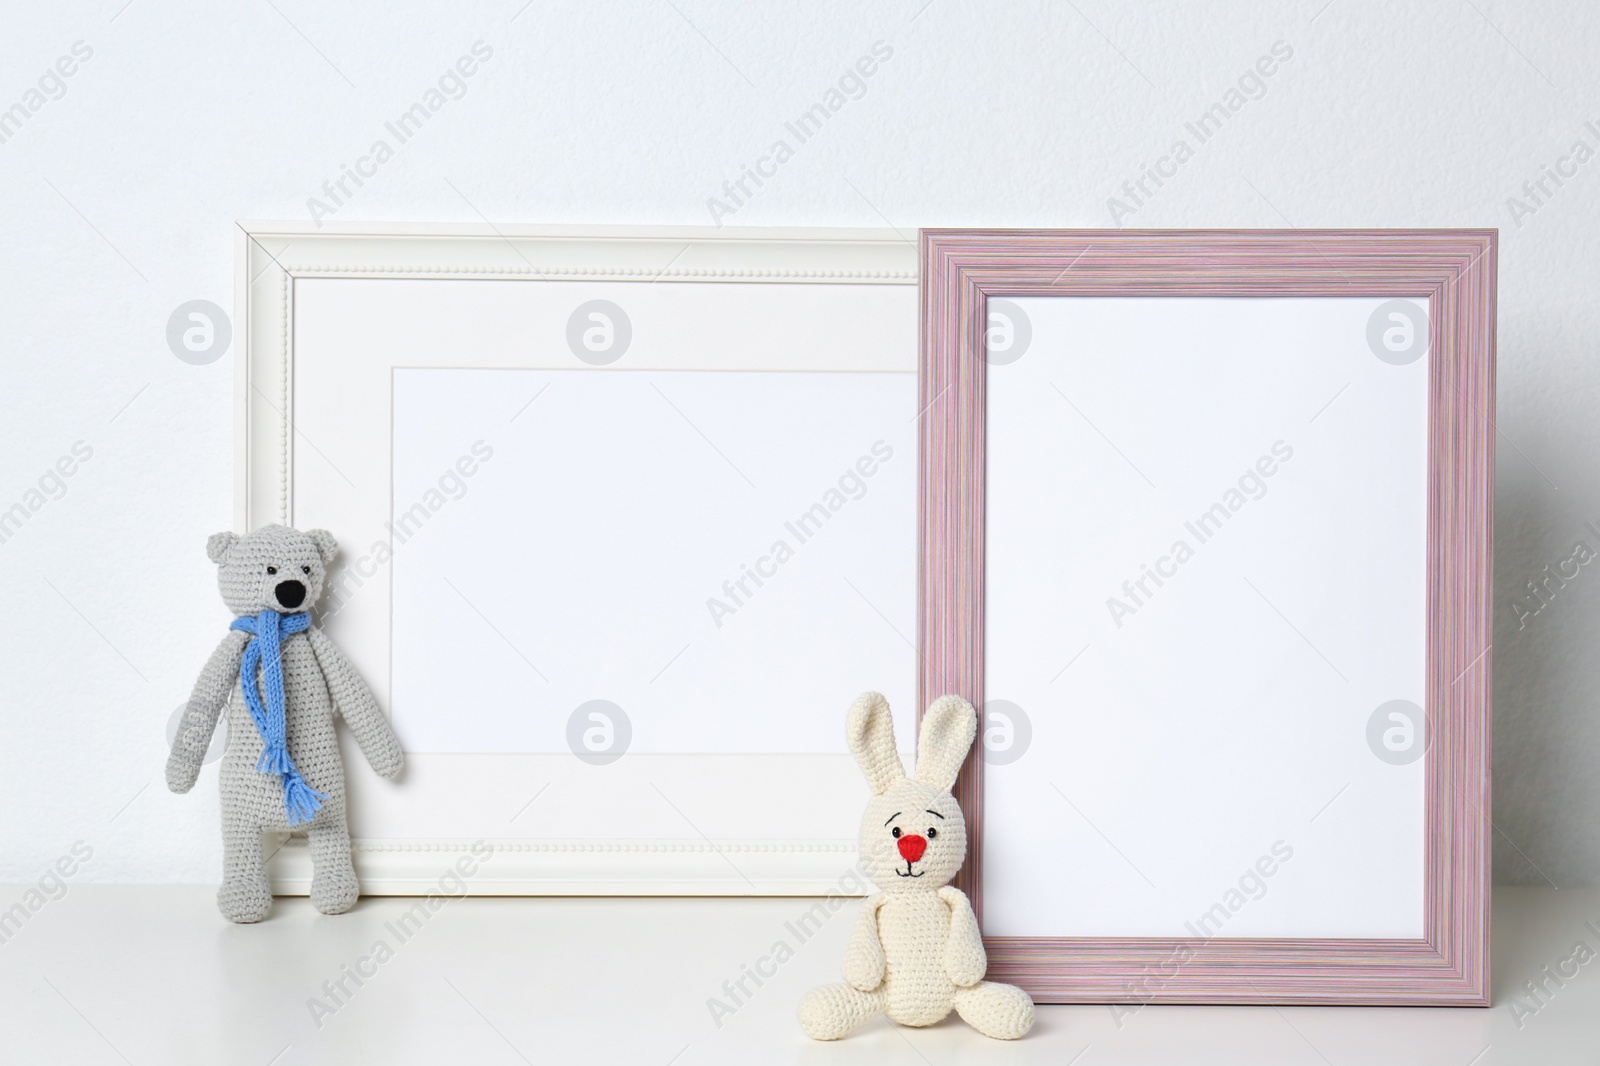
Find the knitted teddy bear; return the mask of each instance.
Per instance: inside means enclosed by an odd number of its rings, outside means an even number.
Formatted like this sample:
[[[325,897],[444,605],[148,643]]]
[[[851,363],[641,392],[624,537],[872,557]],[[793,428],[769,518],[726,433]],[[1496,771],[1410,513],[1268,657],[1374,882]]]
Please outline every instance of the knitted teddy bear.
[[[860,856],[867,873],[881,891],[865,901],[842,967],[847,984],[818,987],[805,997],[798,1012],[803,1029],[815,1040],[839,1039],[881,1013],[903,1026],[931,1026],[952,1010],[981,1033],[997,1039],[1020,1039],[1034,1024],[1034,1007],[1027,993],[1015,986],[984,981],[987,961],[976,917],[965,894],[949,884],[963,863],[967,842],[962,812],[950,792],[976,733],[976,714],[968,701],[950,694],[933,702],[922,719],[915,779],[907,779],[896,749],[890,709],[884,696],[870,691],[859,698],[848,712],[847,741],[873,792],[860,827]]]
[[[346,819],[343,771],[333,715],[343,715],[374,771],[392,780],[402,768],[404,753],[367,685],[328,637],[310,625],[309,609],[322,591],[327,567],[338,547],[326,530],[304,532],[283,526],[268,526],[242,537],[230,532],[212,535],[206,553],[217,566],[221,597],[237,617],[200,674],[183,714],[166,768],[167,785],[174,793],[186,793],[195,783],[222,707],[228,707],[228,745],[220,768],[224,870],[217,902],[224,917],[239,923],[257,922],[270,912],[272,898],[262,856],[261,834],[266,830],[306,829],[313,866],[310,900],[325,915],[349,911],[359,896]]]

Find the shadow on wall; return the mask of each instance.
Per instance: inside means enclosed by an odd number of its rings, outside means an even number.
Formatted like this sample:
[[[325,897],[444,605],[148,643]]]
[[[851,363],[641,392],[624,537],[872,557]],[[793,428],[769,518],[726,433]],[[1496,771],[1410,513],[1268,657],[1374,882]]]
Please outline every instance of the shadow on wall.
[[[1496,458],[1493,789],[1494,881],[1500,884],[1555,885],[1600,884],[1600,856],[1593,827],[1600,814],[1600,716],[1595,695],[1600,689],[1600,506],[1586,505],[1577,464],[1554,465],[1549,456],[1583,453],[1582,442],[1568,442],[1562,452],[1524,439],[1510,443],[1501,424]],[[1527,343],[1527,350],[1544,351],[1565,345],[1562,338],[1550,337]],[[1509,324],[1502,321],[1501,367],[1516,361],[1507,357]],[[1528,382],[1524,376],[1518,385],[1543,390],[1560,389],[1557,381]],[[1523,410],[1537,410],[1541,396],[1520,398]]]

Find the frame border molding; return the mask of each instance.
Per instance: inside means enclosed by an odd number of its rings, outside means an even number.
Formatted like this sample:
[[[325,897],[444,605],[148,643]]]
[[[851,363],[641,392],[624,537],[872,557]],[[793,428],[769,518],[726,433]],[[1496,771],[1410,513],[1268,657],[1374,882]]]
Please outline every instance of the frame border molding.
[[[1389,296],[1427,299],[1430,329],[1426,713],[1432,736],[1426,755],[1425,938],[1416,940],[1296,939],[1213,939],[986,937],[990,978],[1019,984],[1041,1002],[1489,1005],[1490,739],[1496,274],[1497,230],[968,230],[921,230],[919,482],[919,706],[948,691],[962,695],[981,710],[984,698],[984,517],[986,366],[982,353],[989,296]],[[969,855],[958,881],[982,916],[983,760],[973,752],[955,791],[970,820]],[[1153,966],[1165,977],[1158,989],[1138,991]],[[1176,952],[1193,953],[1166,979]]]

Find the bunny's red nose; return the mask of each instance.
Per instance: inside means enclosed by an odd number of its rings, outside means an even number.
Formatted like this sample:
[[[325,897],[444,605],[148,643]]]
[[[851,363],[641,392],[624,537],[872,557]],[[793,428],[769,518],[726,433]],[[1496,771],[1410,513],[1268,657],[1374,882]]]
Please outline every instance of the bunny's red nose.
[[[901,856],[909,863],[914,863],[920,860],[926,850],[927,842],[925,837],[918,835],[903,835],[898,840],[898,849]]]

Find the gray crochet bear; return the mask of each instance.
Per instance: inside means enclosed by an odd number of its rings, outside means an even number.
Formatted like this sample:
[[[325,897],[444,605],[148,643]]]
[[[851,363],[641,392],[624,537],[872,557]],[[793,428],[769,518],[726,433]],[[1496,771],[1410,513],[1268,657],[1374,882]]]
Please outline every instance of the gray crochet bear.
[[[310,626],[309,610],[322,591],[327,567],[338,547],[326,530],[303,532],[284,526],[267,526],[243,537],[227,531],[209,537],[206,553],[219,568],[218,581],[224,602],[238,616],[201,673],[185,708],[166,768],[168,787],[177,794],[193,787],[224,704],[228,714],[228,746],[220,767],[225,876],[218,894],[219,909],[231,922],[258,922],[270,912],[272,899],[262,855],[262,831],[305,828],[313,866],[311,901],[322,914],[344,913],[354,905],[361,891],[352,865],[345,806],[343,770],[334,723],[335,712],[345,718],[373,770],[392,780],[402,768],[404,753],[367,685],[328,637]]]

